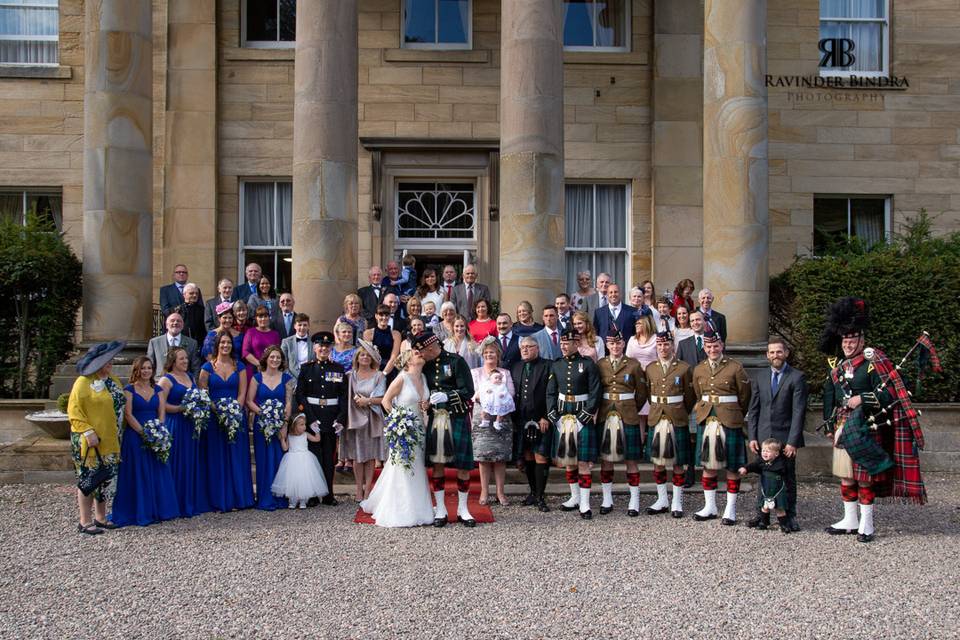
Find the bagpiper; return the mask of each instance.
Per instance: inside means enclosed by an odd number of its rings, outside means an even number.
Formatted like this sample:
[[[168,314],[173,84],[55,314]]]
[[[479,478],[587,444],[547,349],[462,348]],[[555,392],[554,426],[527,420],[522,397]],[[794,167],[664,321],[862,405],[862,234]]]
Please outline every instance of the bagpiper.
[[[608,355],[597,362],[603,393],[597,423],[601,433],[600,444],[602,501],[600,509],[601,516],[613,510],[613,479],[615,462],[625,461],[628,486],[630,495],[627,515],[635,518],[639,513],[639,476],[638,463],[643,457],[643,435],[641,430],[639,410],[645,405],[647,397],[647,382],[639,360],[624,355],[624,338],[617,327],[611,327],[605,340]]]
[[[598,442],[595,430],[595,417],[601,393],[600,378],[596,363],[577,352],[581,334],[571,325],[561,333],[560,346],[563,357],[551,363],[547,386],[548,418],[556,428],[554,454],[557,464],[566,468],[566,478],[572,496],[560,506],[563,511],[572,511],[578,508],[583,519],[591,519],[590,496],[592,481],[591,468],[598,456]]]
[[[646,454],[654,465],[653,474],[658,496],[657,501],[645,510],[649,516],[664,513],[669,509],[673,518],[681,518],[683,514],[683,495],[686,466],[691,463],[689,414],[696,401],[692,380],[692,370],[688,364],[677,359],[674,353],[674,341],[671,332],[665,331],[657,334],[656,343],[658,360],[647,366],[645,373],[649,390],[650,411],[648,418]],[[667,466],[672,466],[672,499],[667,502]]]
[[[704,335],[704,348],[708,358],[696,366],[693,375],[693,388],[698,400],[694,408],[697,425],[697,436],[695,454],[696,464],[703,467],[702,484],[704,495],[704,507],[693,515],[696,521],[716,519],[718,512],[716,501],[718,470],[725,468],[727,499],[722,519],[723,525],[734,525],[736,521],[736,504],[740,486],[739,469],[747,463],[744,419],[751,397],[751,383],[743,367],[739,362],[724,356],[721,336],[710,328]]]
[[[829,307],[820,346],[822,352],[835,359],[830,361],[831,370],[824,386],[823,413],[828,436],[833,440],[833,474],[840,478],[844,514],[842,519],[826,528],[829,535],[857,534],[859,542],[869,543],[874,539],[874,501],[877,496],[921,504],[926,503],[926,493],[920,472],[917,450],[924,447],[923,433],[901,377],[893,363],[879,350],[865,347],[865,332],[870,322],[866,301],[846,296]]]

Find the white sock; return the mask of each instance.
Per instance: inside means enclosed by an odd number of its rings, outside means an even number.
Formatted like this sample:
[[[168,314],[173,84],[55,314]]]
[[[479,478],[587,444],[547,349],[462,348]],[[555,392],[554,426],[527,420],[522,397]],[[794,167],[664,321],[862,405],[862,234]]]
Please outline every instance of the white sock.
[[[695,514],[703,517],[717,514],[716,497],[716,490],[703,490],[704,498],[704,507],[699,511]]]
[[[673,485],[671,507],[671,511],[676,512],[683,512],[683,492],[684,490],[682,485]]]
[[[433,493],[436,504],[435,511],[435,519],[443,518],[447,518],[447,512],[445,504],[445,493],[444,489],[439,491],[434,491]]]
[[[569,487],[571,495],[567,501],[563,503],[563,507],[572,508],[579,504],[579,483],[569,483]]]
[[[612,486],[614,485],[611,483],[601,483],[602,493],[602,507],[612,507],[613,505]]]
[[[858,530],[859,524],[857,512],[857,501],[843,501],[844,515],[841,520],[831,525],[831,528],[835,529],[852,530]]]
[[[590,511],[590,495],[591,489],[586,487],[580,487],[579,490],[579,509],[581,513],[586,513],[584,512]]]
[[[737,493],[727,492],[727,499],[723,516],[724,519],[735,521],[736,519],[736,511]]]
[[[874,504],[859,504],[860,520],[858,529],[858,533],[866,535],[873,535],[875,530],[873,522]]]
[[[633,511],[639,511],[639,486],[629,486],[629,492],[630,496],[629,501],[628,510]]]
[[[665,483],[663,484],[656,484],[657,493],[658,497],[657,500],[650,508],[655,510],[659,510],[667,508],[669,504],[669,501],[667,495],[667,488]]]
[[[458,516],[464,520],[474,520],[473,516],[469,512],[467,504],[468,496],[468,492],[459,491],[458,494]]]

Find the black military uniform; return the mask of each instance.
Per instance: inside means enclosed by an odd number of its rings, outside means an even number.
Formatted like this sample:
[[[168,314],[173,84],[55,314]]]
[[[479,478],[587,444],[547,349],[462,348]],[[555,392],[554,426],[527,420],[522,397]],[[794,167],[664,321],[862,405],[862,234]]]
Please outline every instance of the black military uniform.
[[[514,364],[511,373],[516,392],[515,404],[516,408],[513,420],[516,438],[515,449],[518,459],[525,459],[526,454],[536,454],[548,460],[552,457],[554,430],[552,426],[543,434],[539,428],[539,421],[548,417],[546,390],[550,369],[550,362],[538,357],[530,361],[521,361]],[[541,511],[548,511],[544,496],[550,466],[549,462],[537,464],[532,456],[525,463],[525,469],[530,490],[530,500],[524,504],[531,504],[535,501]],[[527,424],[536,423],[536,427]]]
[[[308,428],[319,432],[320,442],[308,442],[309,449],[317,458],[323,470],[330,493],[323,499],[323,503],[332,505],[337,503],[333,495],[333,484],[338,430],[335,424],[345,426],[347,422],[348,398],[348,380],[343,366],[330,360],[320,361],[314,359],[301,366],[295,393],[295,400],[299,410],[305,414]],[[317,344],[332,345],[334,341],[333,334],[326,332],[316,332],[311,339],[312,343]]]

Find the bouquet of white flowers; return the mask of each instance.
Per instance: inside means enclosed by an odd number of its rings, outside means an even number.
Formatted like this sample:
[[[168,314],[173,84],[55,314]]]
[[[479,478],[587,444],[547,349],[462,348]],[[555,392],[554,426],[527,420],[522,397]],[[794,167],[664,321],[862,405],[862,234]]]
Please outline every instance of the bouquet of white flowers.
[[[143,446],[153,452],[161,463],[165,463],[168,461],[173,439],[172,434],[164,423],[156,419],[152,419],[142,424],[142,434]]]
[[[408,408],[396,405],[386,418],[384,431],[389,449],[390,460],[394,464],[410,470],[414,461],[416,448],[422,442],[423,434],[422,430],[414,412]]]
[[[194,426],[193,433],[193,438],[198,440],[202,432],[208,427],[211,408],[211,401],[207,391],[198,387],[193,387],[186,392],[183,398],[180,411],[192,421]]]
[[[216,414],[219,427],[227,436],[228,442],[232,443],[236,441],[237,434],[240,428],[243,414],[240,406],[236,399],[232,398],[221,398],[214,403],[214,410]]]
[[[284,408],[284,403],[276,399],[267,399],[260,407],[261,411],[258,418],[258,422],[265,441],[269,442],[281,429],[285,421]]]

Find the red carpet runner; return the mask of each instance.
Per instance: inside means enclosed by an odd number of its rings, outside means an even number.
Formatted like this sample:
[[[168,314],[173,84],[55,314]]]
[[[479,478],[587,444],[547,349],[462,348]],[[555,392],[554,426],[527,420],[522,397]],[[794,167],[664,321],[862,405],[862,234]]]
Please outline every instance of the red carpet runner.
[[[478,504],[479,486],[479,477],[478,470],[473,470],[470,475],[471,483],[468,500],[468,508],[478,524],[491,523],[495,521],[491,510],[488,506],[482,506]],[[456,469],[446,468],[445,473],[445,501],[448,514],[448,524],[456,524],[458,500]],[[354,521],[355,523],[370,524],[376,524],[372,516],[358,508]],[[379,469],[375,477],[379,477]]]

